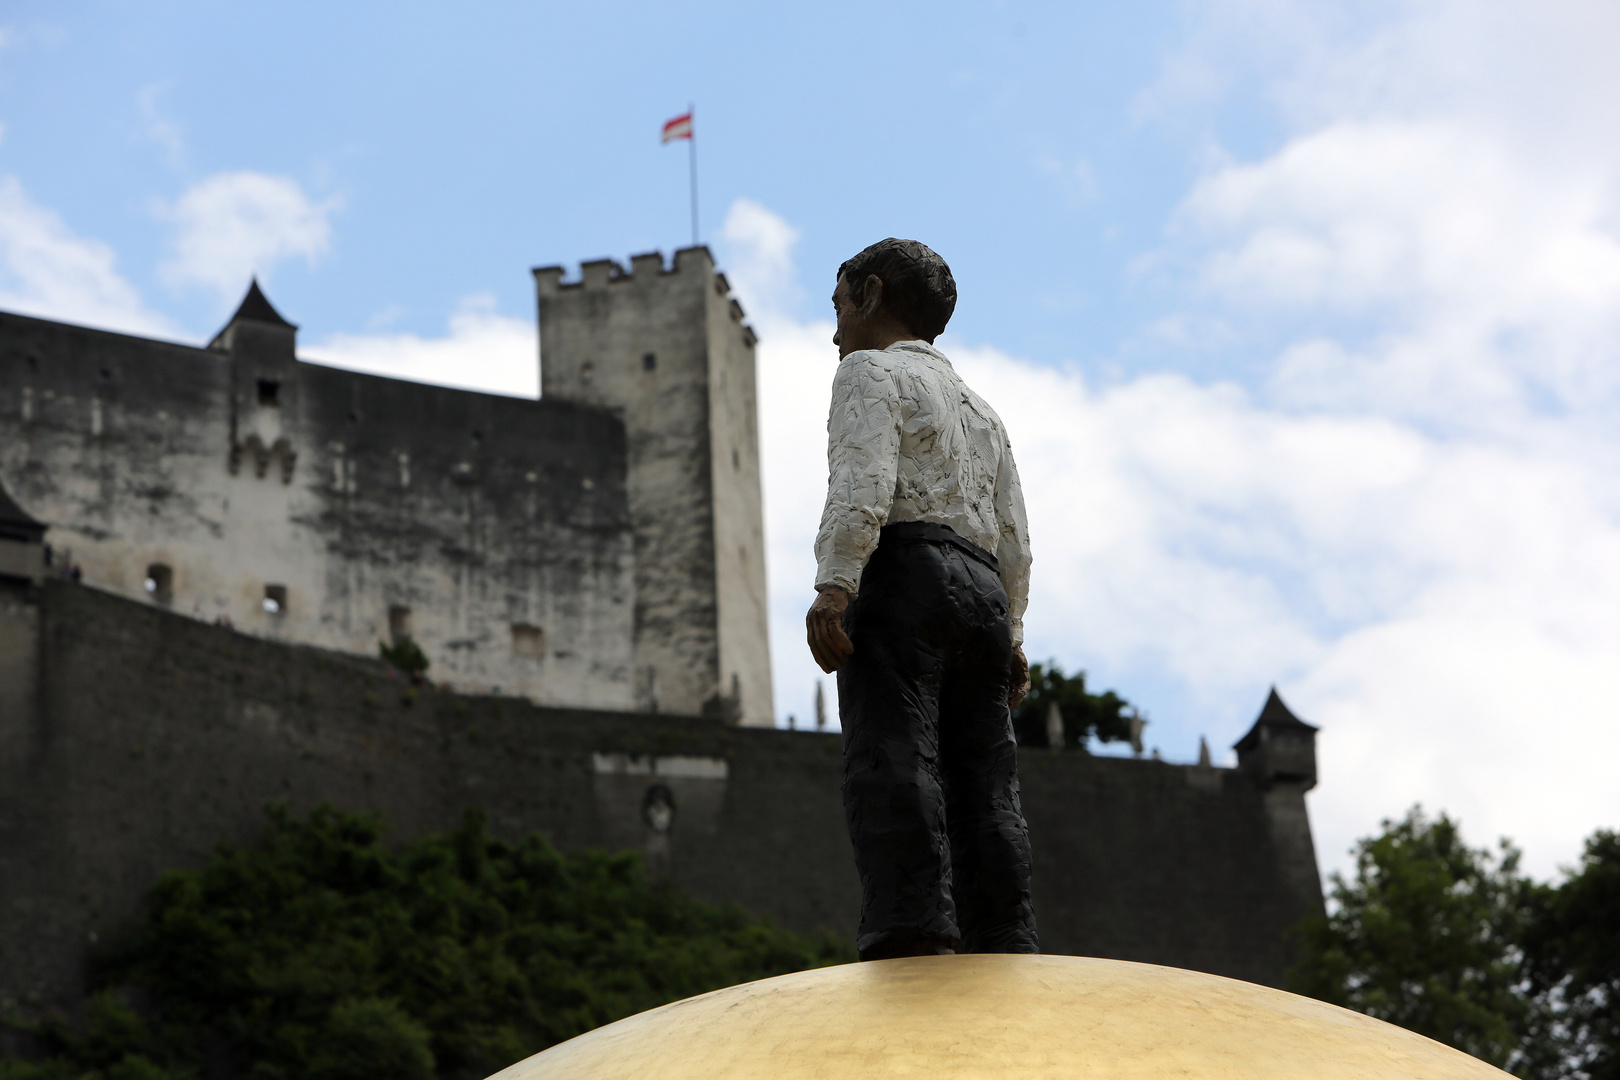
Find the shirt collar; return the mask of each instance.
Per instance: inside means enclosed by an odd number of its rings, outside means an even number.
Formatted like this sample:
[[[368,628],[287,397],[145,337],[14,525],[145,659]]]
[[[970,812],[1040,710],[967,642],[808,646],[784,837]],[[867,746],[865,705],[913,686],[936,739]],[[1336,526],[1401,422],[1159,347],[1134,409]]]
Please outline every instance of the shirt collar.
[[[949,365],[950,361],[945,355],[932,345],[920,339],[913,339],[896,342],[887,347],[884,352],[907,351],[921,353],[932,357]]]

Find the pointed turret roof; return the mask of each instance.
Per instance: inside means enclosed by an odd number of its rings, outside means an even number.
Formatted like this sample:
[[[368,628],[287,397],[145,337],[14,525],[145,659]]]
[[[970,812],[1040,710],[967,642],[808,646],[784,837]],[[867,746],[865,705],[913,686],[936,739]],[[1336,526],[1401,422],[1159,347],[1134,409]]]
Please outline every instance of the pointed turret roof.
[[[227,325],[242,320],[250,320],[284,326],[295,329],[295,325],[286,320],[270,303],[263,293],[255,276],[251,281],[249,289],[234,315],[228,321]]]
[[[36,543],[40,542],[47,528],[45,524],[36,520],[19,506],[5,489],[3,485],[0,485],[0,539]]]
[[[1234,745],[1234,750],[1243,751],[1251,749],[1261,741],[1261,729],[1300,731],[1313,734],[1319,729],[1302,721],[1293,714],[1280,697],[1273,685],[1268,697],[1256,721],[1247,734]]]

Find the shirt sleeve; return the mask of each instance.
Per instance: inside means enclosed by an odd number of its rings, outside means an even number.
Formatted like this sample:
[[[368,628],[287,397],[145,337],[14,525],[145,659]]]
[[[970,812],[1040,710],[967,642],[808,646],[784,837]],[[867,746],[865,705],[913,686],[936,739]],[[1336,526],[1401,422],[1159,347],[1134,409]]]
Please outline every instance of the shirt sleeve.
[[[996,555],[1004,590],[1008,596],[1012,643],[1016,647],[1022,645],[1024,638],[1023,617],[1027,607],[1032,560],[1026,511],[1019,478],[1010,443],[1004,433],[1001,460],[995,485],[995,510],[999,532],[999,541]]]
[[[898,467],[901,419],[899,398],[891,371],[868,355],[856,352],[842,362],[834,379],[828,426],[829,485],[827,499],[815,544],[817,564],[816,589],[835,585],[856,596],[864,567],[875,549],[893,503]]]

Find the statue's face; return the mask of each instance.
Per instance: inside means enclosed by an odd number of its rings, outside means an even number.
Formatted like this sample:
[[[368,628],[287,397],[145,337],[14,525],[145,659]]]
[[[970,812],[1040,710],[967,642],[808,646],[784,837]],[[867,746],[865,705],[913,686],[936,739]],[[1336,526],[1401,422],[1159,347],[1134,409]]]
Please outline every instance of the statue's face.
[[[843,342],[852,338],[847,332],[846,321],[852,318],[852,307],[849,296],[849,289],[846,281],[840,276],[832,297],[836,315],[836,327],[832,343],[839,348],[840,359],[848,355],[852,349],[845,348]]]
[[[846,279],[840,277],[832,297],[837,319],[837,327],[832,341],[839,349],[840,360],[852,352],[875,347],[872,330],[876,311],[864,311],[853,302]]]
[[[846,281],[841,276],[832,297],[837,317],[837,327],[833,339],[841,359],[856,351],[884,349],[895,342],[915,338],[915,334],[892,316],[882,302],[882,281],[874,276],[867,280],[867,298],[865,304],[856,304]]]

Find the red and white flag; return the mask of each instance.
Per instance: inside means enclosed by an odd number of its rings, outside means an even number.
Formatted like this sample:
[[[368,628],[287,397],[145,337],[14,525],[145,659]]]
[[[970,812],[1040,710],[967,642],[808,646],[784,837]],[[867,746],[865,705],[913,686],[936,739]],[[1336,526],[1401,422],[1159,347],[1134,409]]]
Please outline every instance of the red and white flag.
[[[669,120],[663,125],[661,142],[666,144],[671,141],[682,139],[693,139],[693,133],[692,114],[689,112]]]

